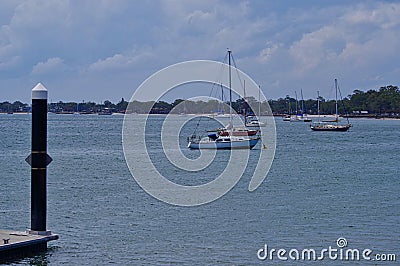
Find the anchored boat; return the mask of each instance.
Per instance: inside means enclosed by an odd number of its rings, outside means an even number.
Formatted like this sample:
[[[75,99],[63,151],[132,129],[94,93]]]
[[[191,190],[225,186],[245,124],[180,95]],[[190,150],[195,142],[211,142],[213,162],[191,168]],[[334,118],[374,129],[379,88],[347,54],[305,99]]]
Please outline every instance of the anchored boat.
[[[210,134],[206,137],[201,138],[193,134],[189,139],[188,148],[193,149],[251,149],[257,144],[260,139],[260,135],[257,135],[258,130],[249,130],[247,129],[241,130],[233,127],[232,110],[232,96],[231,65],[231,61],[232,53],[229,49],[228,51],[229,91],[230,97],[229,101],[230,105],[230,122],[228,127],[223,130],[219,130],[216,134]]]
[[[347,123],[348,124],[339,124],[338,107],[338,103],[337,96],[339,88],[338,89],[337,79],[335,79],[335,88],[336,92],[335,109],[336,111],[335,118],[329,122],[327,121],[312,123],[309,127],[314,131],[339,131],[341,132],[348,131],[351,126],[352,126],[349,122],[347,117],[346,115]],[[319,102],[319,92],[318,95],[318,116],[320,119]]]

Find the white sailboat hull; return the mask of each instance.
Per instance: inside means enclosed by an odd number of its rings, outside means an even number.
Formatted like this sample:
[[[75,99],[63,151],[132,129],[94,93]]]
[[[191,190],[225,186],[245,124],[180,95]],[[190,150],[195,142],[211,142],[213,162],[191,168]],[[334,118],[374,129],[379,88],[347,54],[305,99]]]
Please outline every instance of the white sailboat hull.
[[[189,141],[188,148],[193,149],[252,149],[258,142],[260,138],[254,138],[250,139],[233,139],[229,141],[225,141],[211,140]]]

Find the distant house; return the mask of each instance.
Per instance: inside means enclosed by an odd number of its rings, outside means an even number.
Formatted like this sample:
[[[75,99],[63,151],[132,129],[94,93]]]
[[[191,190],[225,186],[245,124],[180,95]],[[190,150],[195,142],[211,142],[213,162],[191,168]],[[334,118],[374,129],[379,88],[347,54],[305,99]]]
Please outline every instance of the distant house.
[[[366,111],[362,110],[364,111],[353,111],[353,114],[359,114],[364,115],[369,113],[370,112]]]

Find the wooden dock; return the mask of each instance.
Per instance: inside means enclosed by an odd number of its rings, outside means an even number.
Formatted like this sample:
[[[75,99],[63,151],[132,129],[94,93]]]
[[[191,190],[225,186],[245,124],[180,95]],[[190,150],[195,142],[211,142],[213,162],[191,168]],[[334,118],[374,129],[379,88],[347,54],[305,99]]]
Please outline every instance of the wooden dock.
[[[12,260],[16,258],[21,258],[33,254],[37,252],[45,251],[47,248],[47,242],[49,241],[58,239],[58,235],[53,234],[49,231],[45,234],[35,234],[35,232],[24,232],[18,231],[0,230],[0,263],[5,262]]]

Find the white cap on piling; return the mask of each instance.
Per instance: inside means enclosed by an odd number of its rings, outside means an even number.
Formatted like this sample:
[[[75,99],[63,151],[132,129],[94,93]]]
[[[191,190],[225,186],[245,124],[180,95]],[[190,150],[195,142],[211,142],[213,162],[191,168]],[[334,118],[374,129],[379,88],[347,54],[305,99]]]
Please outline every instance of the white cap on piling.
[[[32,99],[47,99],[48,97],[48,92],[46,88],[40,83],[38,83],[32,90]]]

